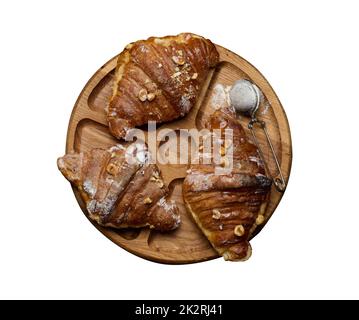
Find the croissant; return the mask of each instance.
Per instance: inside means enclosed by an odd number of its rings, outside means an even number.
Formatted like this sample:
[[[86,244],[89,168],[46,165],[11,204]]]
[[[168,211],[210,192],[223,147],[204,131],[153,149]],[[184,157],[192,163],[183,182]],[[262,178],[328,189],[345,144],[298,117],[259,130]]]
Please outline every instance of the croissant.
[[[161,38],[152,37],[147,40],[139,41],[129,44],[119,56],[116,70],[112,96],[107,111],[107,115],[110,131],[116,138],[123,138],[129,129],[145,124],[149,121],[166,122],[186,115],[194,105],[201,89],[201,85],[208,75],[210,68],[215,67],[219,60],[219,54],[211,41],[190,33],[183,33],[176,36],[169,36]]]
[[[150,155],[145,145],[138,143],[126,148],[120,145],[115,146],[107,150],[99,149],[93,149],[87,152],[75,153],[68,154],[58,159],[58,168],[62,173],[79,191],[86,205],[89,218],[101,225],[117,228],[138,227],[148,226],[160,231],[167,231],[177,228],[180,223],[180,218],[178,209],[175,203],[166,199],[169,190],[164,184],[157,166],[148,162]]]
[[[253,230],[265,221],[264,214],[268,199],[271,182],[265,175],[264,165],[260,159],[257,147],[248,141],[244,130],[233,114],[229,114],[228,110],[219,110],[211,115],[207,124],[207,129],[233,129],[233,166],[231,172],[220,175],[215,174],[215,164],[212,157],[209,164],[200,163],[192,166],[183,183],[183,196],[187,208],[202,231],[219,254],[223,256],[225,260],[247,260],[251,254],[251,248],[248,240]],[[221,154],[229,146],[221,145]],[[222,164],[227,165],[225,160]]]

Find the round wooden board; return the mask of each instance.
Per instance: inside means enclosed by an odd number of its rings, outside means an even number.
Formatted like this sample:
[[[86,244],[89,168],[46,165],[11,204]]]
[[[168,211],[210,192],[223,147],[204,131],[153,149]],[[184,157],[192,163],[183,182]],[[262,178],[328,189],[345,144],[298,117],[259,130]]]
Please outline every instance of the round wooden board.
[[[185,208],[182,196],[182,180],[178,170],[170,166],[160,166],[165,181],[169,186],[171,194],[170,198],[176,201],[179,206],[182,222],[177,230],[167,233],[161,233],[147,229],[118,230],[110,228],[104,228],[91,221],[97,229],[119,246],[134,254],[149,260],[163,263],[178,264],[200,262],[219,257],[206,238],[198,228]],[[212,112],[210,101],[215,84],[231,85],[235,80],[244,78],[252,81],[260,88],[264,96],[257,114],[258,118],[266,122],[268,131],[280,162],[284,177],[288,181],[291,167],[292,155],[292,149],[289,125],[284,110],[270,85],[257,69],[244,59],[229,50],[217,45],[217,49],[220,55],[220,62],[216,68],[209,76],[197,103],[198,112],[191,112],[184,118],[178,121],[176,128],[186,127],[186,121],[190,121],[195,117],[196,122],[201,120],[201,116],[207,112]],[[112,84],[117,57],[114,57],[99,69],[88,82],[82,91],[75,105],[71,116],[67,135],[66,152],[79,152],[98,147],[105,148],[122,142],[112,137],[108,129],[106,120],[105,109],[112,91]],[[259,128],[256,132],[267,165],[272,176],[278,174],[263,132]],[[272,186],[270,198],[265,217],[270,217],[280,201],[283,195]],[[73,189],[78,202],[86,216],[86,208],[78,192]],[[250,133],[247,128],[248,120],[240,116],[240,120],[250,138]],[[174,128],[173,123],[164,123],[159,128]],[[258,227],[252,235],[253,237],[260,231]]]

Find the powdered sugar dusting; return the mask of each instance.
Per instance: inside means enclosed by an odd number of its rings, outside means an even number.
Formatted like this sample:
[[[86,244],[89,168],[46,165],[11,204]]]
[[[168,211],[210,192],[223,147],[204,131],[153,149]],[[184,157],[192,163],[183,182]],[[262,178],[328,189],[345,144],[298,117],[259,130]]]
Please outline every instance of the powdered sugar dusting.
[[[219,84],[216,84],[213,90],[211,101],[211,105],[213,109],[218,110],[222,108],[224,106],[229,106],[229,101],[228,92],[226,92],[226,88],[222,84],[218,83]]]
[[[223,84],[217,83],[214,88],[213,91],[210,103],[210,106],[215,110],[219,110],[221,109],[227,113],[229,112],[229,113],[234,115],[235,114],[235,110],[231,103],[229,93],[232,87],[233,86],[224,86]]]
[[[158,201],[157,205],[162,208],[163,208],[166,213],[170,213],[175,220],[175,225],[174,223],[173,229],[177,228],[179,225],[181,221],[180,215],[178,214],[176,202],[172,200],[168,200],[164,197],[163,197]]]
[[[207,174],[195,173],[197,174],[192,174],[187,176],[186,178],[188,181],[188,183],[192,185],[191,189],[194,191],[199,191],[208,190],[212,188],[213,186],[213,182],[212,184],[211,177],[214,175],[212,174]]]
[[[83,190],[91,197],[93,197],[96,193],[96,189],[93,184],[91,180],[86,179],[83,183]]]
[[[105,216],[110,214],[118,198],[113,196],[109,196],[100,202],[96,200],[92,200],[88,203],[87,208],[88,212],[91,214],[99,214]]]
[[[179,103],[181,110],[181,116],[185,115],[189,110],[191,106],[191,104],[188,96],[184,95],[182,95]]]
[[[270,107],[270,105],[267,101],[267,103],[265,103],[263,110],[261,112],[262,115],[266,115],[267,114]]]
[[[167,212],[173,209],[173,204],[171,201],[170,203],[164,198],[166,197],[162,197],[158,202],[158,206],[162,207],[166,212]]]
[[[149,153],[145,144],[141,143],[136,143],[136,159],[140,162],[138,163],[144,164],[149,158]]]
[[[150,154],[145,144],[143,143],[134,143],[127,147],[126,154],[126,162],[130,164],[137,164],[142,165],[149,162],[150,158]]]
[[[87,209],[90,214],[94,214],[95,212],[96,205],[96,201],[94,200],[90,200],[92,201],[89,201],[87,205]]]

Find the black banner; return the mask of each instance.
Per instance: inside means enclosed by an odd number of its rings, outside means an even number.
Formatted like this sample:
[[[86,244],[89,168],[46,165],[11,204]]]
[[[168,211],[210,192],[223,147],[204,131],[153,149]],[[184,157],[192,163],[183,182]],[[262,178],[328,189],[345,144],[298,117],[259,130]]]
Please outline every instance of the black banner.
[[[249,317],[262,316],[268,318],[284,318],[288,319],[295,318],[304,319],[317,315],[322,317],[326,314],[331,317],[339,316],[341,320],[346,313],[351,313],[350,307],[355,308],[357,303],[346,304],[345,308],[339,303],[334,303],[331,301],[254,301],[250,300],[246,301],[194,300],[173,300],[161,301],[147,300],[95,301],[91,300],[85,301],[75,301],[70,301],[26,301],[1,301],[1,309],[4,314],[10,314],[12,319],[21,315],[27,318],[61,319],[66,320],[75,316],[82,319],[86,316],[93,317],[100,319],[114,319],[118,320],[129,319],[240,319],[244,317]]]

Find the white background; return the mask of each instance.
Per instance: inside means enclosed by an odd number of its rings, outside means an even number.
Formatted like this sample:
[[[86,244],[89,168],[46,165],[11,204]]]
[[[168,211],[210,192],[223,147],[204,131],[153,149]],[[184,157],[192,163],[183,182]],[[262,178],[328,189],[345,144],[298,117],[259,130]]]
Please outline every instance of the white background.
[[[171,299],[330,298],[359,298],[359,230],[358,119],[359,52],[358,35],[359,25],[357,1],[186,1],[138,1],[2,1],[0,5],[0,76],[1,144],[0,171],[0,298],[62,298]],[[291,125],[294,157],[290,182],[284,198],[266,228],[252,241],[253,257],[245,263],[228,263],[220,259],[200,264],[177,266],[162,265],[146,261],[124,251],[103,236],[86,220],[78,206],[68,183],[57,170],[56,157],[63,155],[68,121],[75,100],[88,79],[102,64],[122,50],[127,43],[153,35],[175,34],[184,31],[198,33],[245,57],[260,70],[272,85],[286,110]]]

